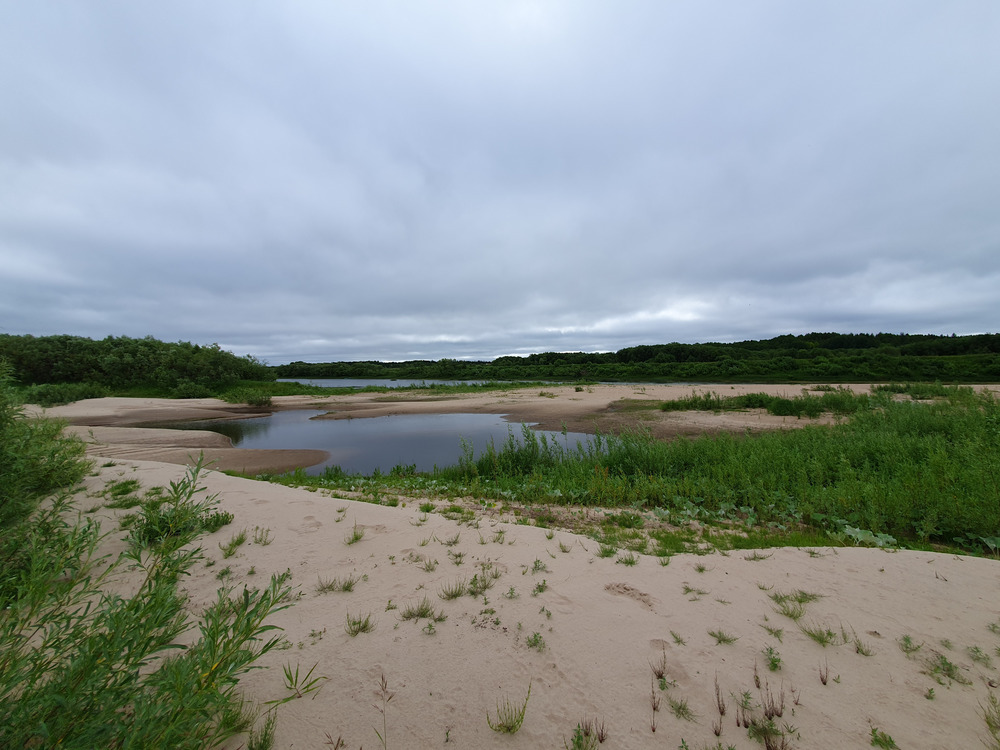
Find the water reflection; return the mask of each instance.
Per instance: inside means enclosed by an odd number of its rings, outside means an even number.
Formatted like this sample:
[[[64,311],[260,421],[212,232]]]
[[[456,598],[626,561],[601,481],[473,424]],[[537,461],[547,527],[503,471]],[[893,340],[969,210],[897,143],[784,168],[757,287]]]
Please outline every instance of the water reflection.
[[[377,470],[387,473],[395,466],[415,465],[418,471],[430,471],[436,466],[443,467],[457,464],[462,454],[462,439],[471,444],[477,457],[492,441],[499,448],[510,434],[520,435],[520,424],[511,423],[494,414],[441,414],[397,415],[362,419],[322,420],[312,419],[325,412],[315,410],[280,411],[266,417],[236,420],[210,420],[169,425],[189,429],[207,429],[227,435],[237,447],[252,449],[318,449],[330,452],[329,460],[306,469],[307,474],[320,475],[327,466],[339,466],[347,473],[370,474]],[[589,444],[592,436],[582,433],[538,432],[572,450],[578,443]]]

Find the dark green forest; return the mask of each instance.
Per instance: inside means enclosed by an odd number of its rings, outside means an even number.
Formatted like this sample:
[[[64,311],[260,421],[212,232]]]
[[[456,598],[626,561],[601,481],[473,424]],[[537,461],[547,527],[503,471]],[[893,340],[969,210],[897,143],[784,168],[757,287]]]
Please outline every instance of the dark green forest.
[[[932,382],[953,383],[1000,382],[1000,333],[963,336],[813,333],[799,336],[786,335],[767,340],[723,343],[643,345],[606,353],[540,353],[522,357],[506,356],[490,361],[443,359],[437,361],[293,363],[269,367],[251,355],[238,356],[214,344],[205,346],[188,342],[166,343],[153,338],[109,337],[101,340],[65,335],[39,337],[0,335],[0,362],[6,362],[25,400],[45,404],[109,395],[201,397],[231,393],[249,386],[272,392],[275,378],[349,378],[506,381],[625,382]]]
[[[101,340],[65,335],[37,337],[31,336],[0,335],[0,362],[6,362],[17,385],[26,390],[27,399],[42,403],[108,395],[166,395],[176,397],[206,397],[243,381],[267,381],[275,379],[274,372],[251,356],[239,357],[214,345],[204,346],[186,342],[168,343],[152,338],[109,337]]]
[[[611,353],[539,353],[523,357],[504,356],[489,362],[453,360],[390,362],[375,361],[318,363],[294,362],[273,368],[278,378],[385,378],[506,380],[617,381],[665,382],[841,382],[938,381],[954,383],[1000,382],[1000,333],[963,336],[813,333],[799,336],[786,335],[767,340],[724,343],[684,344],[676,343],[630,347]]]

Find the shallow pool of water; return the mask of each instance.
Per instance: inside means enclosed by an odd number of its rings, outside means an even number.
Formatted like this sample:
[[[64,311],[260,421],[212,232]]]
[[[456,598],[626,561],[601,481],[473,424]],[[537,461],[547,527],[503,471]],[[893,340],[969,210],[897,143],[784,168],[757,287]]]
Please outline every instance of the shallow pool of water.
[[[415,465],[417,471],[430,471],[434,468],[457,465],[462,455],[462,440],[472,444],[475,456],[479,456],[492,441],[499,449],[511,433],[520,438],[521,424],[508,422],[502,416],[493,414],[427,414],[348,419],[312,419],[325,412],[315,410],[289,410],[263,417],[235,420],[209,420],[169,425],[176,428],[210,430],[226,435],[237,447],[251,449],[318,449],[330,452],[328,461],[307,468],[306,473],[313,475],[321,474],[327,466],[340,466],[345,472],[368,475],[377,470],[387,474],[393,467]],[[582,433],[535,431],[565,447],[575,449],[578,443],[588,444],[593,436]]]

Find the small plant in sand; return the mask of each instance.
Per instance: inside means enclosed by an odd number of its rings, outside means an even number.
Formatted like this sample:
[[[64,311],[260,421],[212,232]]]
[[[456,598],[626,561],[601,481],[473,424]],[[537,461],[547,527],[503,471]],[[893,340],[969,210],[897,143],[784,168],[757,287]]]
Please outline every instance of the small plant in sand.
[[[362,527],[358,527],[356,522],[351,533],[345,537],[345,544],[349,546],[361,541],[365,535],[365,529]]]
[[[246,542],[248,534],[245,528],[232,536],[228,542],[224,544],[220,543],[219,546],[223,554],[223,559],[229,558],[236,554],[237,549]]]
[[[817,625],[806,626],[800,625],[802,632],[824,648],[829,645],[837,643],[839,637],[837,633],[828,627]]]
[[[966,649],[967,653],[973,662],[977,663],[988,669],[992,669],[992,661],[990,656],[977,646],[971,646]]]
[[[352,592],[356,583],[362,579],[351,575],[341,578],[337,577],[326,580],[320,577],[316,589],[317,593],[322,594],[332,592]]]
[[[546,646],[544,639],[538,631],[532,633],[532,635],[527,638],[525,642],[527,646],[540,652],[544,651]]]
[[[253,538],[253,543],[262,546],[267,546],[273,541],[271,529],[269,528],[262,528],[258,526],[255,526]]]
[[[430,619],[436,622],[442,622],[448,618],[443,612],[435,613],[433,607],[425,596],[418,604],[408,604],[399,610],[399,616],[404,621],[409,620]]]
[[[990,741],[986,745],[989,750],[1000,750],[1000,703],[994,693],[990,692],[988,696],[986,705],[979,703],[980,712],[986,724],[990,737]]]
[[[459,542],[460,538],[460,531],[454,535],[454,536],[442,541],[442,544],[447,547],[453,547]]]
[[[381,734],[377,729],[374,730],[382,746],[383,750],[386,750],[388,738],[387,727],[387,708],[395,693],[388,689],[386,677],[383,672],[380,680],[378,689],[376,693],[379,703],[372,706],[382,715],[382,730]]]
[[[607,544],[601,544],[597,553],[598,557],[603,558],[607,558],[615,556],[619,550],[613,545]]]
[[[607,739],[607,733],[604,727],[604,721],[597,725],[596,721],[589,719],[585,719],[576,725],[572,739],[568,745],[564,739],[564,747],[567,750],[594,750]]]
[[[283,666],[285,689],[291,692],[287,697],[270,703],[282,704],[317,691],[322,687],[322,682],[329,679],[323,676],[312,677],[318,664],[317,662],[304,676],[300,675],[300,666],[296,664],[294,671],[289,663]]]
[[[487,724],[495,732],[506,734],[515,734],[522,726],[531,692],[531,682],[523,702],[519,707],[511,702],[508,696],[504,696],[502,702],[498,700],[495,718],[491,718],[487,712]]]
[[[651,732],[655,733],[657,726],[657,714],[660,708],[661,702],[661,697],[656,691],[656,685],[655,681],[651,681],[650,701],[651,709],[652,710],[650,724]]]
[[[467,588],[467,584],[463,578],[452,583],[443,585],[438,593],[439,597],[444,600],[452,600],[462,597],[466,592]]]
[[[779,652],[769,645],[762,652],[767,661],[769,670],[772,671],[779,671],[781,668],[782,660]]]
[[[946,680],[956,682],[960,684],[968,685],[972,684],[970,680],[963,675],[959,667],[948,659],[945,655],[939,652],[933,652],[933,656],[927,658],[925,662],[925,672],[940,684],[946,684]]]
[[[888,750],[892,750],[899,747],[897,745],[891,736],[874,726],[871,726],[871,732],[870,745],[874,747],[881,748]]]
[[[354,637],[361,633],[371,633],[375,628],[377,623],[372,614],[353,616],[348,612],[346,616],[345,632],[352,637]]]
[[[621,564],[628,566],[634,566],[638,564],[639,558],[631,551],[626,554],[620,556],[616,559],[616,563]]]
[[[924,644],[922,643],[918,644],[914,642],[910,635],[904,635],[897,641],[900,648],[906,656],[911,656],[920,650]]]
[[[670,633],[673,640],[676,645],[682,646],[686,646],[686,641],[680,634],[675,631],[671,630]]]
[[[708,631],[708,634],[716,640],[716,645],[729,645],[735,643],[738,637],[730,634],[723,630],[719,629],[720,630]]]

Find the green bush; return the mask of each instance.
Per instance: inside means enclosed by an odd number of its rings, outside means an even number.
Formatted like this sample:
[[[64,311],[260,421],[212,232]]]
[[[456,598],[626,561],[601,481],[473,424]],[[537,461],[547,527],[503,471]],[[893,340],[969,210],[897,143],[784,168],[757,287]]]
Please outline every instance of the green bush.
[[[168,520],[163,527],[136,523],[147,532],[132,532],[126,552],[112,561],[96,556],[102,533],[95,522],[72,520],[73,505],[66,493],[0,536],[0,559],[21,561],[14,571],[5,564],[0,573],[0,747],[55,747],[77,749],[100,747],[189,748],[215,747],[238,734],[251,733],[246,746],[263,746],[273,727],[273,715],[267,715],[259,732],[253,730],[261,709],[245,702],[238,690],[238,679],[281,640],[264,620],[289,604],[288,574],[273,577],[263,590],[222,590],[196,623],[185,610],[186,599],[178,589],[178,581],[202,556],[192,543],[202,531],[192,520],[212,516],[214,497],[197,500],[200,463],[180,482],[172,483],[158,521]],[[129,568],[142,574],[137,592],[127,597],[106,593],[103,585]],[[201,636],[189,647],[177,645],[179,636],[197,626]]]

